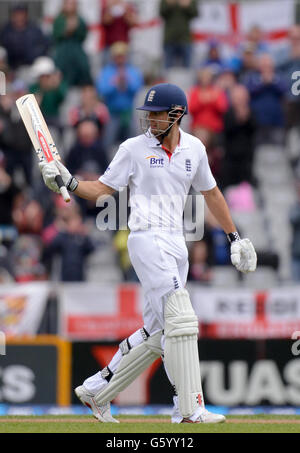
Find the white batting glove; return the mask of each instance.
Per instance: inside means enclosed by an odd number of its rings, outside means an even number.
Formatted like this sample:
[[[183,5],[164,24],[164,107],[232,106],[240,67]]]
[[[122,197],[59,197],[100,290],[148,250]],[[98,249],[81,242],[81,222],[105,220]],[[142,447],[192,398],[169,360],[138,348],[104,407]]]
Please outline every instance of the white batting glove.
[[[40,162],[39,165],[44,181],[47,187],[51,190],[57,193],[61,193],[55,179],[56,175],[61,175],[63,182],[68,191],[73,191],[77,188],[78,184],[77,179],[73,177],[66,167],[59,161],[54,160],[49,163],[45,162]]]
[[[55,180],[55,177],[60,174],[60,173],[56,165],[54,160],[49,163],[47,162],[41,162],[40,161],[39,166],[45,185],[52,191],[57,193],[61,193],[60,192],[59,188]]]
[[[245,239],[236,240],[231,243],[231,260],[232,264],[236,267],[236,269],[244,273],[253,272],[256,270],[257,262],[257,256],[253,245],[249,239],[245,237]]]

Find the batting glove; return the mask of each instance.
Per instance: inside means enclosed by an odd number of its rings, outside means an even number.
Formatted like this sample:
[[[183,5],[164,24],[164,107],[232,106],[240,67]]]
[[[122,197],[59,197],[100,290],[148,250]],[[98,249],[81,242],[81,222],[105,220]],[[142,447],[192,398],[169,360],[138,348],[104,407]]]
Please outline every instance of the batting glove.
[[[45,185],[52,191],[57,193],[61,193],[60,192],[59,188],[55,180],[55,177],[60,174],[60,173],[56,165],[54,160],[49,163],[47,162],[41,162],[40,161],[39,166]]]
[[[257,256],[253,245],[249,239],[245,238],[246,239],[239,239],[231,241],[231,261],[238,271],[240,271],[244,273],[253,272],[256,270],[257,262]]]
[[[61,162],[56,160],[55,163],[62,177],[64,183],[66,187],[69,191],[74,192],[76,189],[78,185],[78,180],[73,176],[71,174],[68,170]]]
[[[60,162],[56,160],[54,160],[49,163],[47,162],[40,162],[39,167],[43,177],[46,186],[51,190],[57,193],[61,193],[55,179],[56,175],[61,175],[64,184],[68,191],[73,191],[78,187],[78,182],[76,178],[72,176],[66,167]]]

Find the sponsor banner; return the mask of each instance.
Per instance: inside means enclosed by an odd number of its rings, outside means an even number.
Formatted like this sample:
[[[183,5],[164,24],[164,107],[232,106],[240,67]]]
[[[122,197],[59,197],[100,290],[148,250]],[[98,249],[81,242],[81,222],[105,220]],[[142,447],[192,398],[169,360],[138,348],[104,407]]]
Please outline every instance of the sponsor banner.
[[[244,289],[222,289],[206,288],[190,283],[188,287],[195,312],[199,320],[200,332],[200,337],[205,338],[291,338],[293,332],[300,330],[300,287],[289,287],[260,291]],[[61,285],[59,290],[60,310],[60,334],[70,339],[120,340],[128,336],[143,325],[142,313],[143,299],[143,292],[139,284],[104,285],[89,283],[87,284],[69,284]]]
[[[227,290],[203,289],[197,286],[191,286],[190,289],[192,302],[200,323],[200,336],[208,338],[291,338],[292,334],[300,329],[300,287],[289,287],[272,289],[265,291],[258,291],[243,289]]]
[[[269,406],[282,407],[282,411],[287,406],[300,406],[300,389],[299,385],[300,365],[300,345],[290,340],[219,340],[201,339],[198,344],[199,348],[200,366],[205,404],[222,407],[240,407],[241,412],[244,407]],[[139,406],[144,405],[171,405],[173,396],[172,387],[166,376],[162,362],[157,360],[114,400],[113,404],[118,406],[129,405]],[[118,343],[74,342],[73,346],[72,367],[72,387],[79,385],[87,378],[103,368],[107,365],[118,348]],[[72,404],[77,404],[76,398],[73,394]]]
[[[26,335],[33,335],[37,333],[46,305],[50,291],[50,285],[46,282],[35,282],[31,283],[0,285],[0,331],[4,333],[7,337],[11,336]]]
[[[252,290],[248,290],[244,288],[237,288],[233,290],[204,288],[197,285],[188,285],[188,289],[190,293],[193,306],[199,320],[203,323],[209,324],[215,322],[237,321],[242,322],[254,322],[256,315],[256,293]]]
[[[70,405],[70,397],[71,349],[68,342],[58,337],[49,335],[50,336],[25,337],[22,339],[8,339],[6,346],[6,355],[0,357],[0,404],[19,405],[47,404]]]
[[[299,406],[300,402],[299,376],[300,370],[300,359],[293,349],[293,343],[289,340],[225,340],[200,340],[199,345],[200,363],[204,394],[204,398],[207,403],[215,405],[234,406],[253,406],[262,405],[285,406],[291,405]]]

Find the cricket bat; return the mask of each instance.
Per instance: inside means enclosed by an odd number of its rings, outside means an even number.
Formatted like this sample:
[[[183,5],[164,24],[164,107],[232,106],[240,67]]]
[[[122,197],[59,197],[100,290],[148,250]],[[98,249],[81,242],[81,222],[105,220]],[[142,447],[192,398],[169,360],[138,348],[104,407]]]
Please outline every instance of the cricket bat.
[[[40,162],[44,162],[45,161],[50,162],[54,160],[61,160],[55,144],[35,97],[33,94],[27,94],[17,99],[16,104],[19,112],[27,131]],[[64,201],[69,202],[70,200],[70,196],[63,182],[61,175],[56,175],[55,180],[59,188]]]

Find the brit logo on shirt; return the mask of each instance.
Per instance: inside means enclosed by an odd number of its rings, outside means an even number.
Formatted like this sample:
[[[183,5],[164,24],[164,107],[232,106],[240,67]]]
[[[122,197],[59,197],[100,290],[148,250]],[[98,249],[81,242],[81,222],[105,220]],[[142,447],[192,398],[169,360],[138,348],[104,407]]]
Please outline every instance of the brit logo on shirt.
[[[191,161],[190,159],[186,159],[185,161],[185,165],[187,176],[191,176],[191,172],[192,170],[191,165]]]
[[[164,160],[163,158],[159,158],[158,156],[153,155],[151,156],[146,157],[146,159],[149,159],[150,164],[150,168],[164,167]]]

